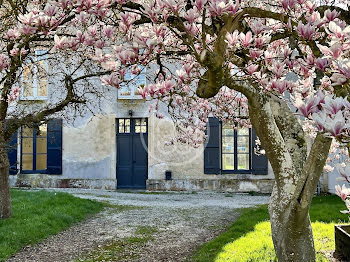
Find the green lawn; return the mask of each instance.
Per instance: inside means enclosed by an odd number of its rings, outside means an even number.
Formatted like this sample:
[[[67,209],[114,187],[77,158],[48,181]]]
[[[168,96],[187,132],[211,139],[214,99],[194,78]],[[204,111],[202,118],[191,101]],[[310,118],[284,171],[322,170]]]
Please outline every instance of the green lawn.
[[[67,228],[77,222],[84,220],[89,216],[103,210],[103,204],[98,202],[77,198],[65,193],[53,193],[44,191],[11,190],[12,200],[12,209],[13,217],[5,220],[0,220],[0,261],[4,261],[23,247],[27,245],[36,243]]]
[[[248,261],[276,261],[271,237],[271,233],[267,205],[255,208],[244,209],[239,219],[230,226],[227,231],[223,233],[215,239],[201,246],[188,261],[208,262],[216,261],[214,262],[233,261],[231,262]],[[317,255],[317,261],[329,261],[324,257],[325,252],[334,250],[334,224],[347,222],[347,216],[338,212],[344,209],[344,203],[336,196],[321,196],[314,198],[311,206],[310,213],[312,224]]]

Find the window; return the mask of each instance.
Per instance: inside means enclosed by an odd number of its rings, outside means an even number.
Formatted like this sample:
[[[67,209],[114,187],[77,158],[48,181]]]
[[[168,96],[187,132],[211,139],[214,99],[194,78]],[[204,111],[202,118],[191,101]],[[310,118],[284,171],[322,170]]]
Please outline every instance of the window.
[[[146,134],[147,132],[147,119],[144,119],[135,118],[131,119],[118,119],[117,122],[118,126],[117,129],[119,134]]]
[[[139,75],[135,75],[130,72],[127,72],[124,78],[125,80],[129,81],[127,84],[121,85],[119,89],[118,90],[118,99],[142,99],[142,96],[137,94],[136,92],[137,88],[142,87],[144,87],[146,83],[146,72],[145,68],[143,68]]]
[[[147,133],[147,123],[145,119],[135,119],[135,133]]]
[[[119,133],[130,133],[130,119],[119,119],[119,124],[118,122],[119,129]]]
[[[20,128],[20,138],[19,142],[20,146],[20,158],[18,162],[20,163],[20,172],[25,174],[36,173],[54,174],[58,175],[62,174],[62,119],[53,119],[44,124],[43,124],[36,128],[24,127]],[[17,147],[14,147],[14,150],[8,152],[9,161],[13,172],[11,174],[17,174]],[[15,134],[9,143],[10,145],[17,144],[17,134]]]
[[[22,148],[21,154],[22,152],[21,160],[22,158],[21,165],[22,171],[39,171],[47,169],[47,124],[41,124],[38,129],[31,128],[25,127],[22,128],[22,135],[21,139],[22,145],[21,150]]]
[[[256,136],[254,129],[240,128],[235,129],[232,125],[223,124],[219,119],[210,117],[207,126],[207,132],[208,136],[206,145],[204,151],[204,174],[214,174],[218,175],[223,174],[245,174],[264,175],[268,174],[268,161],[266,155],[256,155],[254,152]]]
[[[27,59],[25,65],[23,66],[23,70],[21,78],[22,83],[21,94],[21,100],[43,100],[47,99],[48,87],[48,69],[47,56],[46,51],[35,51],[35,57],[31,57]]]
[[[239,128],[236,130],[229,124],[224,124],[222,127],[222,140],[221,145],[222,151],[221,149],[222,157],[222,170],[250,170],[250,129],[246,128]]]

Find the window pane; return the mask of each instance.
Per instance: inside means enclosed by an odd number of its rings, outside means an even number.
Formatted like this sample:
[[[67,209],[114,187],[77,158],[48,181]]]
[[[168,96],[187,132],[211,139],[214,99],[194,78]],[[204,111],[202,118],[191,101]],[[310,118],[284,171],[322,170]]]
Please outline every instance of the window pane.
[[[33,153],[33,138],[22,138],[22,153]]]
[[[234,131],[233,126],[229,124],[225,124],[223,127],[223,136],[232,136],[234,135]]]
[[[248,170],[249,168],[249,154],[238,154],[238,169],[241,170]]]
[[[22,155],[22,170],[33,170],[33,155]]]
[[[23,81],[26,81],[33,82],[33,66],[34,65],[31,64],[23,66]]]
[[[45,81],[40,80],[39,82],[38,91],[38,96],[45,97],[47,96],[48,83],[45,79]]]
[[[249,136],[241,136],[243,137],[238,137],[237,140],[237,149],[238,153],[248,153],[249,151]]]
[[[22,127],[22,136],[29,137],[33,137],[33,129],[28,127]]]
[[[37,135],[38,136],[42,137],[46,137],[47,135],[47,124],[43,124],[39,126],[39,131]]]
[[[141,133],[147,133],[147,126],[142,126],[141,129]]]
[[[36,141],[36,152],[39,153],[47,153],[47,139],[46,137],[44,138],[37,138]]]
[[[23,82],[23,96],[26,97],[30,97],[34,96],[33,82],[29,82],[30,81],[26,82]]]
[[[239,128],[238,131],[238,135],[249,135],[249,128]]]
[[[135,125],[141,125],[141,120],[140,119],[136,119],[135,121]]]
[[[37,64],[38,76],[38,80],[48,81],[47,80],[47,76],[46,61],[42,60],[40,60]]]
[[[33,96],[33,65],[31,64],[23,67],[23,72],[22,77],[23,77],[22,81],[23,87],[23,96],[27,97],[29,96]]]
[[[135,133],[140,133],[141,131],[141,127],[139,126],[135,126]]]
[[[233,170],[234,168],[234,154],[223,154],[223,170]]]
[[[124,133],[124,119],[119,119],[119,133]]]
[[[39,170],[43,170],[47,169],[47,155],[45,154],[37,154],[36,157],[36,169]]]
[[[234,153],[234,137],[232,136],[228,136],[230,137],[223,137],[223,141],[222,148],[223,153]]]
[[[130,133],[130,119],[125,119],[125,133]]]

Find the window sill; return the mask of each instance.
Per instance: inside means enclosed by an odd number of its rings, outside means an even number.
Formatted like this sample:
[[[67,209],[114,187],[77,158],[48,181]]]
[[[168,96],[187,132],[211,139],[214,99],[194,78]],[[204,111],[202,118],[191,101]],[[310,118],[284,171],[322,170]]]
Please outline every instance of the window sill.
[[[252,174],[252,170],[223,170],[222,169],[221,174],[229,175],[244,174]]]
[[[49,99],[46,97],[22,97],[18,99],[20,100],[18,101],[45,101]]]
[[[32,175],[39,174],[48,174],[48,171],[46,170],[27,170],[29,171],[25,170],[26,171],[22,170],[21,169],[20,174],[34,174]]]
[[[146,99],[142,99],[144,98],[141,96],[137,97],[139,96],[130,96],[124,95],[126,96],[119,95],[118,96],[117,100],[136,100],[141,101]]]

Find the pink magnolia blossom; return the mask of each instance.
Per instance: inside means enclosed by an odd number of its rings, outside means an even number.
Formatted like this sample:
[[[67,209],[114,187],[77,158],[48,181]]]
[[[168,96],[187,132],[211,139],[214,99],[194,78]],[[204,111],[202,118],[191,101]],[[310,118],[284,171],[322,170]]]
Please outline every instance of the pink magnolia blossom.
[[[9,56],[7,56],[4,54],[0,54],[0,71],[4,69],[7,69],[9,65],[9,61],[10,61],[8,57]]]
[[[333,114],[334,115],[338,113],[342,109],[344,104],[343,103],[343,98],[339,97],[335,98],[332,98],[328,96],[326,98],[325,96],[324,104],[322,104],[322,106],[329,114]]]
[[[308,40],[312,40],[315,34],[316,33],[315,28],[313,25],[309,24],[304,25],[302,22],[299,22],[297,29],[298,33],[305,39]]]
[[[334,137],[341,135],[342,131],[347,128],[349,128],[349,124],[347,124],[345,123],[345,119],[341,111],[340,111],[332,117],[327,117],[327,119],[325,125],[325,129],[331,133]]]
[[[251,59],[254,60],[258,58],[260,58],[263,53],[263,52],[262,50],[250,49],[249,51]]]
[[[116,74],[112,74],[108,76],[104,76],[100,79],[102,80],[102,84],[108,85],[112,86],[116,88],[120,88],[119,87],[121,83],[121,81]]]
[[[50,16],[50,17],[54,16],[57,10],[56,6],[51,4],[47,4],[45,7],[44,11],[46,15]]]
[[[15,28],[13,29],[8,30],[7,34],[6,34],[9,39],[15,39],[19,38],[20,34],[20,32]]]
[[[290,8],[291,9],[295,7],[293,6],[297,3],[296,2],[295,0],[283,0],[281,4],[282,4],[282,7],[286,10]]]
[[[320,59],[322,58],[318,58],[316,61],[316,68],[317,68],[322,71],[325,71],[326,67],[327,69],[328,64],[328,60],[326,58]]]
[[[36,27],[31,26],[27,25],[21,25],[18,29],[21,34],[26,35],[30,35],[35,33],[36,31]]]
[[[343,39],[344,38],[346,34],[350,33],[350,26],[343,29],[337,24],[333,21],[329,23],[329,29],[332,34],[337,38],[339,39]]]
[[[345,200],[349,195],[350,197],[350,189],[346,188],[344,184],[343,185],[341,188],[339,185],[337,185],[335,186],[336,192],[337,195],[343,200]]]
[[[226,36],[226,40],[228,44],[232,47],[236,45],[238,41],[238,36],[239,32],[237,30],[232,33],[227,33]]]
[[[343,179],[349,183],[350,183],[350,165],[345,165],[344,163],[344,166],[341,166],[337,168],[338,172],[339,172]],[[350,188],[349,190],[349,197],[350,195]]]
[[[204,6],[207,2],[207,0],[195,0],[195,5],[197,9],[197,10],[201,10],[205,7]]]
[[[214,15],[213,16],[217,15],[218,16],[223,15],[221,14],[225,11],[226,7],[226,3],[223,1],[209,1],[209,3],[210,9],[209,7],[210,12]]]
[[[66,37],[64,36],[60,38],[56,35],[54,36],[55,48],[60,49],[66,48],[68,46],[68,42]]]
[[[29,25],[35,24],[34,23],[35,21],[37,16],[36,15],[35,16],[33,12],[29,12],[29,13],[22,15],[20,14],[18,17],[19,21],[24,24]]]
[[[243,32],[239,34],[239,38],[243,46],[246,48],[253,42],[252,32],[250,31],[245,34]]]
[[[327,56],[329,56],[333,58],[334,59],[338,59],[341,55],[344,47],[339,43],[335,43],[329,48],[325,46],[319,45],[318,46],[323,54]]]
[[[327,9],[324,14],[326,19],[327,19],[327,22],[330,22],[336,19],[336,18],[341,14],[335,10],[331,11],[332,10]]]
[[[250,65],[246,68],[249,75],[251,76],[257,71],[259,66],[255,64],[252,64]]]
[[[193,8],[189,10],[185,13],[184,17],[190,24],[194,23],[196,19],[200,16],[198,11],[196,7]]]

